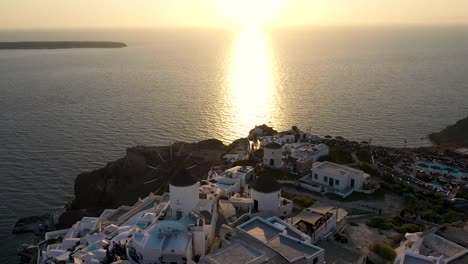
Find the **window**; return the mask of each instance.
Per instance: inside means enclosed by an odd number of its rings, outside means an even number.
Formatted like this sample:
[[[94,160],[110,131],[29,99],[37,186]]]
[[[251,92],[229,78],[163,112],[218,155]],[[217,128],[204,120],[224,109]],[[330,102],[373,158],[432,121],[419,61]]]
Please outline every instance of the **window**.
[[[336,179],[335,180],[335,185],[339,185],[340,181]]]
[[[323,176],[325,177],[323,178],[324,182],[328,182],[328,177],[327,176]]]
[[[353,179],[352,178],[350,183],[351,187],[354,187],[355,185],[355,180]]]
[[[317,264],[318,262],[318,258],[317,257],[313,259],[313,264]]]
[[[314,173],[314,178],[317,179],[318,179],[318,174],[316,173]]]

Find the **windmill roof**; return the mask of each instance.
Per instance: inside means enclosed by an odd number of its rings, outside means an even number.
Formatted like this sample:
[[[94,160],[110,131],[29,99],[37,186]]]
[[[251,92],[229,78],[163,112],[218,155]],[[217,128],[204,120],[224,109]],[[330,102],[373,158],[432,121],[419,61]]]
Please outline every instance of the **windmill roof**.
[[[170,181],[170,185],[178,187],[182,187],[191,186],[197,183],[197,180],[184,168],[176,171],[176,172],[173,176]]]
[[[269,174],[268,173],[261,176],[251,185],[253,189],[259,192],[266,193],[270,193],[275,192],[281,189],[281,185]]]

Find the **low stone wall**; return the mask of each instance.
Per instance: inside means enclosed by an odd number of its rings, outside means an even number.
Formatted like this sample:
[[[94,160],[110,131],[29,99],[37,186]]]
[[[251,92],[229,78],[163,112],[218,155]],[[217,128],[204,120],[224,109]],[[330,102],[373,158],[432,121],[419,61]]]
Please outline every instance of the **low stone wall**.
[[[370,190],[356,190],[354,191],[362,193],[367,194],[371,194],[373,193],[381,187],[378,183],[377,186],[374,188]]]

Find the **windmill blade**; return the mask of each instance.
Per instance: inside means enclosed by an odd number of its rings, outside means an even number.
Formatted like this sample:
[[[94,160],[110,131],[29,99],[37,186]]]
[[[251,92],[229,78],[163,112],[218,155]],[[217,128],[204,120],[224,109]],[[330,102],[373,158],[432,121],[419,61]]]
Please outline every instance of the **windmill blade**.
[[[184,147],[185,143],[182,143],[182,145],[177,155],[180,156],[181,153]]]
[[[162,190],[160,189],[164,186],[162,185],[153,193],[156,194],[160,191],[158,190]]]
[[[169,142],[170,154],[170,159],[172,160],[173,159],[172,154],[172,141]]]
[[[143,183],[144,185],[154,182],[158,180],[158,178],[151,180]]]
[[[185,169],[188,170],[189,170],[198,166],[198,164],[196,164],[187,168]]]
[[[158,167],[154,167],[149,165],[147,165],[147,167],[154,170],[158,170],[159,169],[159,165]]]
[[[193,153],[192,151],[184,161],[184,164],[187,160],[188,162],[188,160],[191,156]]]
[[[164,160],[158,150],[157,152],[160,158],[164,163],[166,161]]]

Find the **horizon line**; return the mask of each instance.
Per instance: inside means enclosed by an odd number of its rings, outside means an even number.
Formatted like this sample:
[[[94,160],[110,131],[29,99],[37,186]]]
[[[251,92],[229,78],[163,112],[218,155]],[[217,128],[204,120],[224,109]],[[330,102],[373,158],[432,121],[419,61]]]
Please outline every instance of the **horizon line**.
[[[83,30],[147,30],[170,29],[201,29],[224,30],[237,30],[243,28],[242,26],[216,26],[194,25],[167,25],[163,26],[125,26],[113,27],[109,26],[87,27],[33,27],[29,28],[23,27],[11,28],[7,27],[3,28],[0,27],[0,31],[6,32],[7,31],[51,31],[74,30],[82,31]],[[338,23],[334,24],[301,24],[280,26],[274,25],[266,25],[261,27],[268,30],[283,29],[305,28],[307,27],[316,28],[331,28],[335,27],[346,28],[352,28],[365,27],[369,28],[376,27],[468,27],[468,23],[363,23],[361,24],[357,23],[353,24]]]

